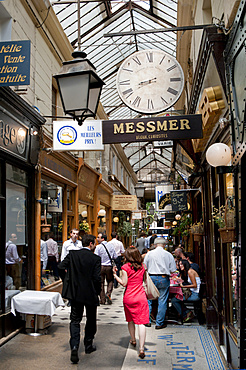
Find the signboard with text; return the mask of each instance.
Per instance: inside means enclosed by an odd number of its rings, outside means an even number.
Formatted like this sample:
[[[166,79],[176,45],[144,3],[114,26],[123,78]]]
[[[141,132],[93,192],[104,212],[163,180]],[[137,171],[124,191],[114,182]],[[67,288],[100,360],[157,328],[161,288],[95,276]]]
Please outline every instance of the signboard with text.
[[[98,120],[88,120],[83,123],[82,127],[78,125],[77,121],[53,121],[53,150],[62,151],[77,151],[104,150],[104,146],[102,143],[102,121]]]
[[[172,211],[176,212],[179,211],[184,211],[188,209],[187,200],[187,192],[185,191],[171,191],[171,195]]]
[[[112,200],[112,205],[111,203],[112,210],[130,210],[128,211],[136,210],[137,206],[137,197],[134,195],[113,195]]]
[[[31,46],[30,40],[23,40],[21,41],[8,41],[0,42],[0,86],[28,85],[30,84],[30,44]]]
[[[173,116],[140,118],[136,119],[114,120],[102,121],[103,131],[103,144],[136,142],[147,141],[161,141],[179,139],[189,139],[202,138],[202,118],[201,114],[195,114],[193,115]]]

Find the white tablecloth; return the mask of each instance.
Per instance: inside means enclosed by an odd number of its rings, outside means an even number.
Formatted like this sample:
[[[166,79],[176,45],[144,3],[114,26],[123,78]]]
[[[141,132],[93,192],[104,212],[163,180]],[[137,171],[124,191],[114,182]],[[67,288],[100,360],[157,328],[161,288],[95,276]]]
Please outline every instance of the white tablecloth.
[[[15,295],[20,293],[22,291],[18,290],[5,290],[5,308],[9,307],[11,302],[11,298]]]
[[[15,310],[21,313],[31,314],[46,315],[52,316],[54,314],[56,307],[61,306],[65,306],[62,298],[60,293],[56,292],[26,290],[18,294],[12,298],[11,303],[11,312],[16,316]]]

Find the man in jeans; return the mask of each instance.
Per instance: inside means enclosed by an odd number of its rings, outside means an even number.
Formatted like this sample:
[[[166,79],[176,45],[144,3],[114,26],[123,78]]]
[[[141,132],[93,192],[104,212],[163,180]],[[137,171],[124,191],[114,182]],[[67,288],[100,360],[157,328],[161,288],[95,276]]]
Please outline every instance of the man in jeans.
[[[112,232],[111,234],[112,240],[109,241],[109,243],[113,245],[115,249],[115,251],[117,255],[115,262],[117,269],[117,275],[119,278],[121,267],[121,263],[122,257],[125,251],[123,244],[119,239],[118,241],[118,236],[116,232]],[[118,283],[116,279],[114,279],[114,288],[116,288],[118,287]]]
[[[101,285],[100,302],[101,304],[105,304],[107,300],[107,304],[112,304],[111,296],[113,289],[113,281],[114,281],[112,269],[112,260],[115,260],[117,257],[113,244],[107,243],[107,235],[105,234],[99,233],[97,238],[98,244],[95,250],[95,254],[101,257]],[[105,297],[105,292],[104,285],[105,279],[106,277],[107,285],[107,290],[106,295]]]
[[[164,323],[167,308],[170,282],[169,278],[171,273],[176,271],[176,264],[174,258],[171,253],[170,253],[164,249],[168,242],[167,240],[161,237],[157,237],[154,242],[155,248],[154,250],[148,252],[144,258],[144,262],[147,268],[149,274],[156,287],[157,287],[160,293],[158,300],[158,309],[156,319],[156,324],[155,329],[161,329],[167,327]],[[148,300],[150,315],[152,308],[152,301]],[[146,326],[151,326],[151,318],[148,325],[147,323]]]

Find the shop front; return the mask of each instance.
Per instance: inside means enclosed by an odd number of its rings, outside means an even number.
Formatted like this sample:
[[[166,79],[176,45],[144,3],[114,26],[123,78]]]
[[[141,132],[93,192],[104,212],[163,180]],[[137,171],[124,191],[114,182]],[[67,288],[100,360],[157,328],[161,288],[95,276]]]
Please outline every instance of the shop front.
[[[36,234],[36,289],[40,290],[40,284],[42,289],[55,290],[59,284],[56,283],[57,277],[55,272],[53,263],[48,263],[41,274],[40,255],[40,240],[47,241],[50,237],[57,243],[58,249],[58,253],[55,257],[54,262],[59,263],[63,242],[69,238],[71,229],[79,227],[78,214],[78,184],[77,180],[78,160],[68,152],[64,153],[59,153],[45,148],[52,148],[52,143],[51,139],[44,135],[43,141],[45,144],[40,156],[39,170],[37,174],[36,187],[36,196],[39,200],[36,204],[36,220],[38,232]],[[48,261],[51,262],[51,257]]]
[[[10,88],[0,88],[0,235],[2,243],[0,255],[0,338],[7,336],[10,332],[14,331],[18,326],[17,320],[13,318],[10,312],[11,297],[16,294],[24,290],[34,288],[34,258],[35,254],[34,245],[35,223],[35,167],[38,160],[40,127],[45,121],[38,113],[18,96]]]

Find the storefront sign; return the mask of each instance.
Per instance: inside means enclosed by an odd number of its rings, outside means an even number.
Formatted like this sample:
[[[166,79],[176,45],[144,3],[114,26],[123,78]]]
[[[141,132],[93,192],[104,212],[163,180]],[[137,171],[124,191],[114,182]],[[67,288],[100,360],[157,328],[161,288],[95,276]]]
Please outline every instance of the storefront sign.
[[[173,142],[172,140],[169,140],[165,141],[158,141],[154,142],[154,147],[171,147],[173,146]]]
[[[98,120],[88,120],[83,123],[82,127],[78,125],[77,121],[53,121],[53,150],[62,151],[79,151],[104,150],[104,147],[102,143],[102,121]]]
[[[142,218],[142,212],[140,211],[134,211],[136,212],[132,212],[132,220],[136,220],[134,219],[138,220],[141,220]]]
[[[136,210],[137,206],[137,197],[134,195],[113,195],[112,200],[112,206],[111,204],[112,210],[130,210],[128,211]]]
[[[0,86],[28,85],[30,84],[30,40],[25,40],[23,41],[17,41],[9,42],[11,41],[0,42]]]
[[[171,191],[171,196],[172,210],[175,212],[179,211],[186,210],[188,209],[187,200],[187,192],[185,191]]]
[[[173,187],[172,183],[171,185],[164,184],[162,185],[156,185],[155,188],[155,197],[156,205],[155,207],[156,211],[159,211],[159,209],[163,209],[164,208],[159,208],[159,204],[160,200],[165,194],[170,193],[171,190],[173,190]],[[162,202],[162,207],[166,205],[165,203],[163,204]]]
[[[22,158],[27,159],[29,145],[28,136],[29,138],[27,126],[23,125],[16,120],[15,120],[5,109],[3,113],[0,106],[0,147]]]
[[[159,209],[164,209],[167,205],[171,204],[171,194],[169,193],[164,194],[160,199],[159,204]]]
[[[177,139],[189,139],[202,138],[202,117],[199,113],[194,115],[192,115],[161,117],[141,118],[137,119],[115,120],[102,121],[103,125],[103,142],[104,144],[148,141],[172,140]]]

